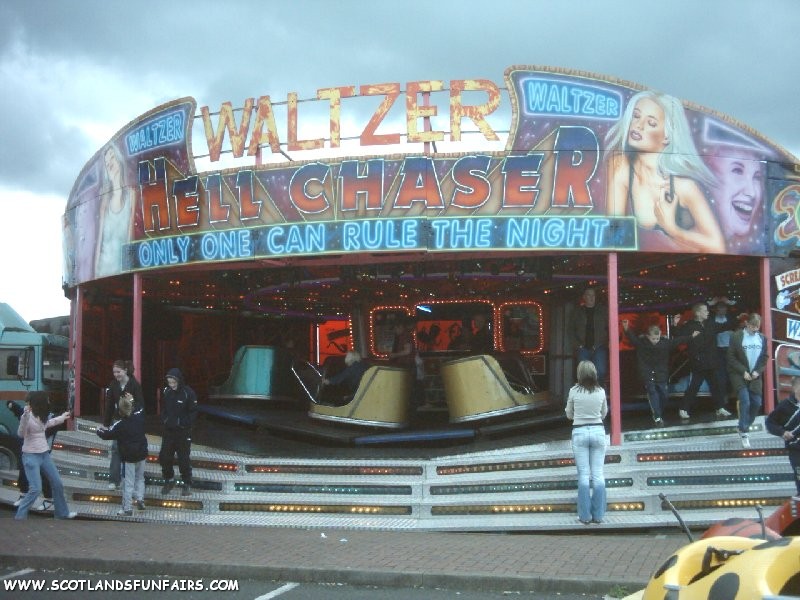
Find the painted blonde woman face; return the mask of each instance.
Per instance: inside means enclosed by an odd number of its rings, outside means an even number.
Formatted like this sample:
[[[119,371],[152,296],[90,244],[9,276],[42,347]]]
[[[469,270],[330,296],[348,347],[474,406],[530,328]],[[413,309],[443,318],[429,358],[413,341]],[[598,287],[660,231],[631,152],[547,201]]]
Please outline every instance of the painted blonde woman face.
[[[661,152],[668,143],[666,136],[664,110],[657,102],[649,98],[640,98],[634,107],[628,132],[627,145],[632,149],[645,152]]]
[[[710,165],[719,182],[714,197],[720,224],[726,237],[747,235],[752,229],[754,216],[760,207],[763,197],[764,176],[762,163],[746,157],[746,153],[739,152],[739,156],[715,156],[710,159]]]
[[[108,176],[109,180],[116,182],[119,182],[121,177],[121,166],[117,157],[114,151],[111,147],[107,147],[103,155],[104,163]]]

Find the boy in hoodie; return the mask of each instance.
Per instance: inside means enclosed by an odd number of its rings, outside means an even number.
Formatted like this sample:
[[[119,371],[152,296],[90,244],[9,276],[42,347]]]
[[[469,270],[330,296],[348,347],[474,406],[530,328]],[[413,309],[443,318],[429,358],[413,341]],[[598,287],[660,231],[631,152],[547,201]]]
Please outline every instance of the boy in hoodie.
[[[664,425],[663,414],[668,398],[669,361],[671,352],[676,346],[689,340],[688,336],[672,338],[663,337],[659,325],[653,325],[648,328],[645,336],[637,336],[629,328],[629,321],[624,319],[622,323],[623,330],[630,342],[636,349],[639,374],[646,390],[654,422],[656,426],[660,427]],[[673,320],[673,327],[678,324],[681,315],[674,315]]]
[[[117,440],[121,463],[122,495],[122,509],[117,512],[118,516],[133,516],[132,502],[138,510],[145,510],[144,497],[145,484],[144,473],[145,464],[148,453],[148,444],[145,434],[145,429],[143,409],[134,411],[134,397],[129,393],[125,393],[120,399],[117,405],[120,418],[110,429],[101,427],[96,430],[97,435],[103,439]]]
[[[767,417],[765,421],[765,425],[768,432],[783,439],[788,453],[790,463],[795,479],[797,495],[800,496],[800,376],[794,376],[791,381],[792,393],[789,397],[781,401]]]
[[[177,367],[169,370],[166,376],[167,386],[163,389],[162,396],[161,419],[163,427],[162,444],[159,456],[164,484],[160,493],[168,495],[174,487],[174,458],[177,453],[179,468],[183,484],[182,489],[182,496],[191,496],[192,472],[190,459],[191,437],[191,430],[197,415],[197,401],[195,392],[184,381],[181,371]]]

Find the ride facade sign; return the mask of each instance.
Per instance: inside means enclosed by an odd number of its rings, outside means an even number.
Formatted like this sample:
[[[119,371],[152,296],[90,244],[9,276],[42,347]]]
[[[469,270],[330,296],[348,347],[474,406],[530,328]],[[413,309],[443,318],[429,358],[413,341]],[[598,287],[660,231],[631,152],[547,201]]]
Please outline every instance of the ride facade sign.
[[[203,106],[198,116],[193,98],[180,99],[152,110],[124,128],[86,164],[72,189],[64,219],[65,279],[68,285],[126,272],[200,262],[367,252],[554,251],[567,250],[720,253],[766,256],[787,255],[800,237],[796,208],[800,199],[800,177],[795,171],[796,158],[733,119],[630,84],[587,74],[537,67],[511,67],[504,72],[511,117],[504,151],[426,152],[264,164],[197,172],[194,156],[207,156],[212,166],[227,150],[234,159],[251,160],[265,152],[283,156],[323,149],[342,151],[341,121],[348,102],[364,96],[380,96],[379,108],[364,118],[358,144],[377,147],[401,143],[461,143],[465,122],[488,144],[500,138],[489,121],[502,106],[503,90],[487,80],[425,81],[371,85],[319,89],[315,101],[327,105],[328,127],[325,137],[299,140],[298,97],[294,92],[287,95],[285,122],[279,127],[276,106],[268,96],[246,99],[241,110],[226,101],[216,113]],[[405,131],[388,131],[387,113],[405,102]],[[202,119],[204,138],[192,141],[192,122]],[[448,130],[431,128],[432,118],[445,116]]]

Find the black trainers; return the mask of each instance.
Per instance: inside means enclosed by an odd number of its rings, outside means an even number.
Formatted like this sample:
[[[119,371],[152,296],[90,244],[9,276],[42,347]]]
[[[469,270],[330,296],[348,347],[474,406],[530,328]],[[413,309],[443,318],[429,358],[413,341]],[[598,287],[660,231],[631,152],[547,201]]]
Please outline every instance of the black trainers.
[[[175,485],[173,480],[167,480],[162,487],[161,492],[162,495],[167,495],[173,490],[174,486]]]
[[[138,511],[139,510],[145,510],[146,506],[143,500],[136,500],[134,503]]]
[[[191,496],[192,494],[189,484],[184,484],[182,487],[181,495],[184,496]]]

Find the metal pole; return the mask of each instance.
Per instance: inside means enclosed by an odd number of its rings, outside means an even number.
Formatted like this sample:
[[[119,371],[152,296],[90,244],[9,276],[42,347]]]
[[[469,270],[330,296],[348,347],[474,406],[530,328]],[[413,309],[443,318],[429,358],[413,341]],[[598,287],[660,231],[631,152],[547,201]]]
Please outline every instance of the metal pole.
[[[143,283],[141,274],[135,273],[133,276],[133,324],[132,339],[133,343],[132,354],[132,359],[134,366],[134,370],[138,375],[138,380],[141,381],[142,373],[141,375],[142,364],[141,360],[142,352],[142,307]]]
[[[72,354],[71,358],[74,371],[74,382],[75,390],[74,395],[73,416],[81,416],[82,346],[83,298],[84,295],[82,286],[77,286],[75,296],[71,303],[71,321],[73,325],[70,330],[70,343]]]
[[[770,265],[769,258],[763,256],[760,260],[761,302],[761,308],[763,331],[767,345],[767,355],[770,360],[773,356],[773,327],[771,307],[771,288]],[[775,373],[774,364],[772,367],[768,366],[764,371],[764,413],[765,415],[772,411],[775,405],[776,390]]]
[[[609,355],[609,379],[611,426],[611,445],[621,445],[621,415],[619,362],[619,337],[618,333],[619,313],[618,282],[618,255],[614,252],[610,252],[608,258],[608,291]]]

